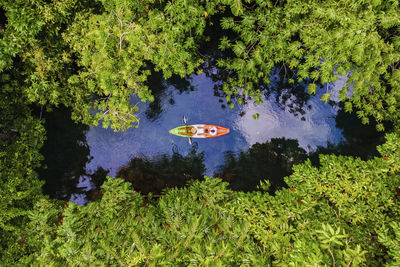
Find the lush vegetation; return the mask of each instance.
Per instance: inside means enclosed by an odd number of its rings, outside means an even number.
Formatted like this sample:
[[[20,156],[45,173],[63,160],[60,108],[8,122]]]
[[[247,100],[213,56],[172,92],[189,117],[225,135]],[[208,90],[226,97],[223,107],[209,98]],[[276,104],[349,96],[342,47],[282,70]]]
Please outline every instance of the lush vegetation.
[[[398,0],[330,1],[314,0],[185,0],[57,0],[2,0],[0,7],[0,263],[9,267],[16,264],[49,265],[221,265],[349,265],[400,266],[400,138],[398,134],[400,127],[400,5]],[[61,105],[72,108],[74,120],[90,125],[102,124],[117,130],[139,125],[136,105],[130,101],[133,93],[143,101],[155,100],[146,80],[151,73],[160,72],[166,78],[176,75],[184,78],[191,74],[203,72],[205,62],[215,62],[215,66],[225,73],[222,87],[227,104],[230,108],[249,100],[261,102],[261,90],[267,89],[274,66],[287,83],[307,82],[309,94],[314,94],[321,84],[335,81],[338,75],[345,75],[348,81],[339,96],[347,112],[354,112],[366,124],[373,118],[379,130],[385,130],[384,121],[393,122],[395,133],[387,134],[387,142],[378,148],[381,157],[363,161],[357,158],[338,156],[321,156],[320,167],[313,167],[309,161],[295,166],[281,166],[284,173],[294,173],[284,179],[288,186],[271,194],[268,181],[255,192],[232,192],[219,178],[192,182],[185,188],[167,190],[162,198],[144,197],[120,179],[110,179],[103,184],[99,199],[83,207],[70,203],[63,204],[42,194],[42,184],[36,172],[42,158],[39,151],[46,137],[40,113]],[[218,28],[217,47],[212,54],[203,48],[215,43],[214,27]],[[258,153],[255,149],[238,160],[256,160]],[[300,150],[292,159],[297,164],[304,156]],[[321,100],[328,102],[331,92],[327,90]],[[231,158],[231,163],[240,167],[235,158]],[[191,167],[183,164],[184,170]]]
[[[229,106],[233,108],[232,98],[236,98],[239,104],[249,97],[257,102],[261,102],[260,89],[270,82],[270,72],[277,65],[283,75],[290,82],[305,80],[309,82],[308,90],[310,94],[315,93],[319,84],[335,81],[338,75],[347,75],[347,84],[340,93],[341,100],[346,102],[346,111],[354,110],[366,124],[371,116],[378,120],[377,128],[384,130],[383,120],[398,121],[400,73],[399,67],[400,57],[400,9],[398,0],[383,1],[377,0],[350,2],[346,0],[332,1],[311,0],[307,1],[222,0],[212,1],[123,0],[95,1],[62,0],[49,3],[43,0],[19,1],[2,1],[0,10],[4,19],[0,34],[1,38],[0,71],[13,70],[19,64],[24,83],[21,89],[26,102],[44,105],[66,105],[73,109],[75,119],[91,124],[103,123],[104,127],[110,126],[116,130],[138,125],[137,106],[129,101],[132,94],[136,94],[144,101],[155,99],[145,82],[152,71],[161,71],[166,78],[176,75],[183,77],[202,70],[202,65],[212,55],[200,53],[212,38],[212,28],[216,25],[220,28],[218,44],[219,53],[212,53],[216,66],[228,72],[223,87]],[[321,100],[328,101],[331,95],[328,89]]]
[[[254,266],[299,264],[304,265],[349,265],[366,264],[374,266],[395,266],[400,264],[399,252],[400,186],[400,139],[398,135],[390,134],[386,143],[378,148],[383,157],[365,161],[356,158],[339,156],[321,156],[321,168],[313,167],[309,161],[294,167],[294,173],[285,179],[289,187],[276,191],[274,195],[268,193],[269,182],[262,183],[259,191],[246,193],[228,190],[226,183],[217,178],[191,182],[187,187],[179,189],[168,189],[163,197],[155,200],[150,194],[146,197],[134,191],[130,184],[120,179],[109,178],[102,186],[102,195],[100,199],[82,207],[73,203],[57,204],[45,199],[39,200],[28,213],[26,227],[20,231],[21,238],[9,242],[19,249],[18,254],[22,263],[48,265],[116,265],[131,266],[144,265],[159,266],[167,265]],[[13,259],[2,257],[11,263]]]

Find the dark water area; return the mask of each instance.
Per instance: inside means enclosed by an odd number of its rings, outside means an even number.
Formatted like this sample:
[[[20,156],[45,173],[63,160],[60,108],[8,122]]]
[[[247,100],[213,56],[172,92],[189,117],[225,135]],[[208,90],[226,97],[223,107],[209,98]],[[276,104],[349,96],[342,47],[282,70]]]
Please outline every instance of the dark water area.
[[[374,125],[362,125],[356,116],[345,113],[337,100],[338,90],[344,85],[345,78],[323,87],[316,96],[308,96],[305,92],[306,84],[289,85],[282,82],[280,76],[276,74],[272,75],[272,84],[263,97],[263,102],[260,106],[249,100],[234,109],[230,109],[209,70],[208,74],[194,75],[186,79],[172,78],[165,82],[160,74],[154,73],[148,83],[156,100],[151,103],[141,103],[139,99],[133,98],[131,102],[139,104],[140,128],[133,128],[123,132],[114,132],[101,126],[89,128],[72,122],[68,110],[60,110],[42,115],[46,119],[47,139],[42,151],[45,157],[43,164],[48,168],[40,170],[40,177],[46,180],[44,191],[53,197],[70,200],[81,203],[97,198],[100,185],[104,182],[106,175],[123,178],[133,184],[134,188],[144,194],[150,193],[161,194],[166,187],[184,186],[191,179],[202,179],[203,175],[219,177],[229,182],[232,189],[248,191],[257,189],[260,180],[270,180],[273,190],[285,186],[284,177],[291,174],[291,167],[309,158],[318,166],[318,153],[329,153],[356,156],[366,159],[377,155],[376,146],[384,141],[382,134],[376,132]],[[191,146],[187,139],[169,134],[168,130],[183,124],[182,115],[188,117],[188,124],[210,123],[230,128],[230,133],[224,136],[208,139],[194,139]],[[322,92],[327,90],[332,93],[332,100],[328,105],[320,100]],[[258,120],[252,116],[259,113]]]
[[[89,146],[88,146],[85,134],[89,129],[89,127],[81,124],[75,124],[71,119],[71,112],[65,108],[60,108],[53,112],[47,112],[43,111],[42,116],[46,130],[46,140],[40,152],[46,157],[42,162],[42,168],[38,170],[39,177],[47,181],[43,187],[43,192],[54,198],[66,200],[70,198],[71,194],[76,193],[83,193],[83,188],[77,188],[80,177],[86,173],[85,169],[86,165],[91,159]]]

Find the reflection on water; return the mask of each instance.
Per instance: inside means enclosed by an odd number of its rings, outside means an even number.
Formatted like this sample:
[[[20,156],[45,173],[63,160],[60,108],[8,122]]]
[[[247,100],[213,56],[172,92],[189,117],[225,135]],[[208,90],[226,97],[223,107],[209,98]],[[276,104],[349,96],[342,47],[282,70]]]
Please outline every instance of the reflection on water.
[[[164,106],[168,104],[173,105],[175,101],[172,94],[171,95],[171,90],[167,90],[168,87],[172,86],[177,92],[181,93],[186,92],[190,92],[194,90],[194,88],[188,80],[180,78],[179,76],[173,75],[169,80],[164,80],[161,72],[157,72],[153,71],[150,79],[145,83],[151,90],[154,97],[154,101],[148,104],[145,112],[146,118],[150,121],[154,121],[159,118],[164,109],[163,110]]]
[[[88,129],[81,125],[73,124],[65,110],[46,114],[48,139],[42,151],[46,159],[47,170],[42,170],[41,175],[46,181],[45,191],[55,197],[65,199],[72,195],[72,200],[81,203],[85,203],[85,196],[81,194],[82,188],[88,191],[86,199],[90,200],[99,197],[99,188],[106,176],[121,177],[131,182],[137,191],[159,193],[166,186],[181,186],[191,179],[198,179],[204,174],[210,176],[219,176],[231,183],[232,188],[243,190],[254,190],[259,180],[270,179],[274,189],[284,185],[282,178],[291,173],[291,165],[302,162],[309,155],[317,165],[318,153],[323,152],[357,155],[364,154],[364,158],[376,154],[375,145],[382,141],[381,135],[377,134],[373,126],[362,126],[358,119],[341,111],[339,105],[329,105],[319,100],[321,95],[312,96],[303,106],[299,117],[296,108],[299,103],[294,95],[281,102],[276,102],[274,97],[265,98],[263,104],[259,105],[250,102],[233,110],[221,108],[220,98],[214,96],[214,82],[204,75],[192,75],[189,80],[176,79],[166,82],[159,76],[154,76],[149,85],[154,92],[156,103],[142,103],[137,99],[131,100],[139,103],[140,127],[117,133],[111,130],[95,127]],[[182,115],[188,116],[189,124],[208,123],[216,124],[229,128],[232,132],[221,137],[208,139],[193,139],[194,146],[190,145],[187,139],[169,134],[167,130],[183,124]],[[329,85],[333,96],[344,81],[340,80],[336,83]],[[255,113],[260,114],[258,119],[252,118]]]
[[[231,189],[245,191],[256,190],[260,180],[270,180],[271,184],[271,190],[273,191],[286,185],[282,178],[291,174],[293,165],[303,162],[307,157],[307,152],[303,149],[299,147],[297,140],[281,138],[274,138],[270,141],[262,144],[256,143],[246,152],[241,151],[238,155],[231,151],[224,152],[224,162],[214,176],[229,182]],[[133,157],[126,166],[121,167],[117,172],[116,176],[124,179],[132,184],[133,188],[143,194],[153,193],[154,194],[161,194],[164,189],[174,187],[183,187],[191,180],[201,180],[205,171],[204,158],[204,152],[197,153],[198,146],[194,145],[189,153],[185,157],[176,152],[171,155],[163,155],[153,159],[149,159],[144,157]],[[98,193],[102,184],[106,179],[107,171],[100,167],[94,174],[90,175],[92,183],[94,187],[86,193],[88,200],[93,200],[99,197]]]
[[[256,143],[246,152],[241,152],[237,156],[231,151],[225,152],[225,162],[221,167],[220,172],[216,175],[226,181],[228,181],[233,189],[246,191],[255,190],[259,184],[261,180],[269,180],[271,183],[271,189],[274,190],[286,185],[282,178],[291,174],[293,165],[301,163],[307,158],[307,153],[304,149],[300,148],[297,140],[281,138],[274,138],[269,142],[260,144]]]
[[[204,152],[206,171],[206,175],[213,175],[224,160],[224,151],[231,151],[235,152],[246,151],[252,144],[267,142],[273,138],[283,138],[297,139],[301,148],[309,151],[320,146],[326,146],[329,141],[336,144],[342,139],[341,130],[336,128],[334,116],[337,112],[337,108],[323,103],[318,96],[311,97],[309,103],[313,108],[305,111],[305,120],[295,116],[289,111],[279,108],[273,100],[266,100],[261,106],[250,103],[231,110],[229,108],[221,109],[219,99],[214,97],[213,82],[204,75],[191,76],[191,84],[195,90],[188,94],[179,92],[172,86],[168,86],[163,94],[168,96],[161,99],[162,113],[155,119],[150,119],[143,113],[139,115],[141,121],[138,129],[130,129],[125,132],[115,133],[111,130],[93,126],[86,134],[87,140],[93,159],[86,167],[89,172],[93,172],[100,166],[110,170],[110,175],[114,177],[120,167],[127,164],[132,157],[148,157],[152,158],[163,154],[172,155],[174,146],[177,152],[184,156],[188,154],[191,149],[187,139],[169,134],[168,130],[182,124],[182,116],[186,114],[191,124],[204,123],[211,123],[230,128],[230,134],[217,138],[196,140],[199,152]],[[141,103],[139,107],[141,111],[147,110],[149,104]],[[261,114],[257,120],[252,117],[255,112]],[[174,99],[174,105],[170,103],[170,98]]]
[[[89,127],[81,124],[75,124],[71,119],[71,114],[69,110],[65,108],[59,108],[56,112],[44,113],[46,131],[47,139],[42,147],[41,152],[45,157],[42,163],[42,167],[38,171],[40,178],[46,182],[43,188],[43,192],[55,198],[66,200],[70,197],[72,193],[81,193],[83,190],[77,187],[80,177],[86,173],[86,165],[90,160],[90,151],[86,141],[86,133]]]
[[[314,165],[319,165],[319,161],[318,154],[332,154],[350,156],[359,157],[364,160],[367,160],[379,155],[376,147],[384,143],[384,134],[376,132],[376,123],[374,121],[367,125],[362,124],[355,114],[350,114],[341,109],[336,117],[336,127],[342,130],[344,140],[337,144],[328,143],[328,145],[318,147],[315,151],[311,152],[309,156]],[[393,125],[386,123],[385,128],[390,130]]]
[[[185,157],[175,151],[171,156],[167,155],[162,155],[153,159],[149,159],[145,157],[133,157],[126,166],[121,167],[118,171],[116,176],[130,182],[135,190],[145,195],[149,193],[157,194],[161,194],[164,189],[175,187],[182,187],[192,180],[202,180],[205,169],[203,152],[197,153],[197,145],[194,145],[189,153]],[[100,167],[91,175],[89,175],[93,187],[85,193],[87,200],[92,201],[98,199],[101,195],[100,188],[109,172]]]
[[[176,152],[171,155],[164,155],[152,160],[146,158],[136,157],[132,158],[129,163],[118,171],[116,176],[128,181],[133,185],[134,189],[144,194],[153,193],[160,194],[164,188],[179,187],[186,185],[189,180],[202,179],[205,171],[204,160],[204,152],[197,153],[197,146],[195,145],[187,155],[183,156]]]

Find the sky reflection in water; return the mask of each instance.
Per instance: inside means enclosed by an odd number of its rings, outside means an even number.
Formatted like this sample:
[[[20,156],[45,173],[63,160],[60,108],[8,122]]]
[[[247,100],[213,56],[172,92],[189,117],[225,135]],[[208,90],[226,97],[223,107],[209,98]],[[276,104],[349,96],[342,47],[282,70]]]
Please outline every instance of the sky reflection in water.
[[[169,134],[168,130],[182,124],[182,116],[187,115],[189,124],[207,123],[220,125],[228,128],[232,131],[226,136],[209,139],[194,139],[198,144],[198,152],[204,151],[205,155],[206,175],[212,176],[224,162],[224,152],[229,150],[234,152],[245,151],[253,144],[266,142],[273,138],[285,137],[298,140],[300,146],[307,151],[313,150],[318,146],[326,146],[328,141],[336,145],[343,139],[340,129],[335,128],[335,117],[338,108],[325,103],[319,100],[324,90],[320,90],[320,95],[312,96],[308,103],[313,107],[305,112],[304,116],[305,120],[301,120],[301,116],[295,116],[291,113],[278,107],[273,96],[260,106],[250,102],[243,106],[238,106],[232,110],[228,108],[222,109],[218,97],[214,97],[213,82],[204,75],[192,75],[190,84],[195,87],[194,91],[180,93],[170,85],[163,93],[161,106],[163,110],[156,119],[149,120],[146,115],[149,103],[139,103],[139,112],[140,123],[139,127],[116,133],[109,129],[104,129],[100,126],[91,128],[86,134],[92,160],[85,166],[88,173],[95,171],[99,166],[110,170],[109,176],[114,176],[120,167],[128,163],[132,156],[138,157],[143,156],[151,158],[161,154],[172,154],[174,150],[183,155],[187,154],[191,148],[187,139]],[[333,91],[342,86],[343,81],[340,80],[331,86]],[[259,117],[256,121],[252,116],[255,113],[259,113]]]

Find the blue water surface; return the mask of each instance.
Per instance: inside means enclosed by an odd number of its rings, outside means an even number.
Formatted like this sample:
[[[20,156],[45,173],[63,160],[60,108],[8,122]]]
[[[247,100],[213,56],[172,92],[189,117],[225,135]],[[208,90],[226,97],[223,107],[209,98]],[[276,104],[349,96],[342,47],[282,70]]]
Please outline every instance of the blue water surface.
[[[258,105],[251,101],[243,106],[237,105],[236,109],[222,108],[218,97],[214,96],[213,81],[204,75],[191,75],[190,81],[195,90],[188,92],[180,92],[170,85],[163,93],[161,106],[163,111],[154,119],[148,119],[145,112],[149,107],[149,103],[143,103],[133,98],[133,102],[138,103],[140,124],[138,128],[131,128],[124,132],[115,132],[110,129],[105,129],[100,126],[92,127],[86,134],[87,141],[93,159],[85,166],[88,173],[94,172],[99,166],[110,170],[109,176],[115,176],[120,167],[127,164],[131,157],[146,157],[150,159],[162,154],[172,155],[174,150],[185,156],[192,148],[187,139],[169,134],[168,130],[182,124],[182,115],[187,116],[189,124],[199,124],[204,123],[221,125],[230,129],[230,133],[224,136],[210,139],[194,139],[193,141],[198,143],[198,152],[205,152],[206,175],[212,176],[224,162],[224,151],[246,151],[252,144],[267,142],[273,138],[283,138],[297,139],[301,147],[308,151],[312,151],[318,146],[326,146],[328,142],[336,144],[343,139],[340,129],[335,127],[335,117],[339,108],[325,103],[319,99],[324,90],[319,90],[319,94],[312,96],[308,103],[312,107],[306,110],[303,119],[277,106],[274,97],[264,100],[264,104]],[[252,118],[255,113],[260,114],[258,119]]]

